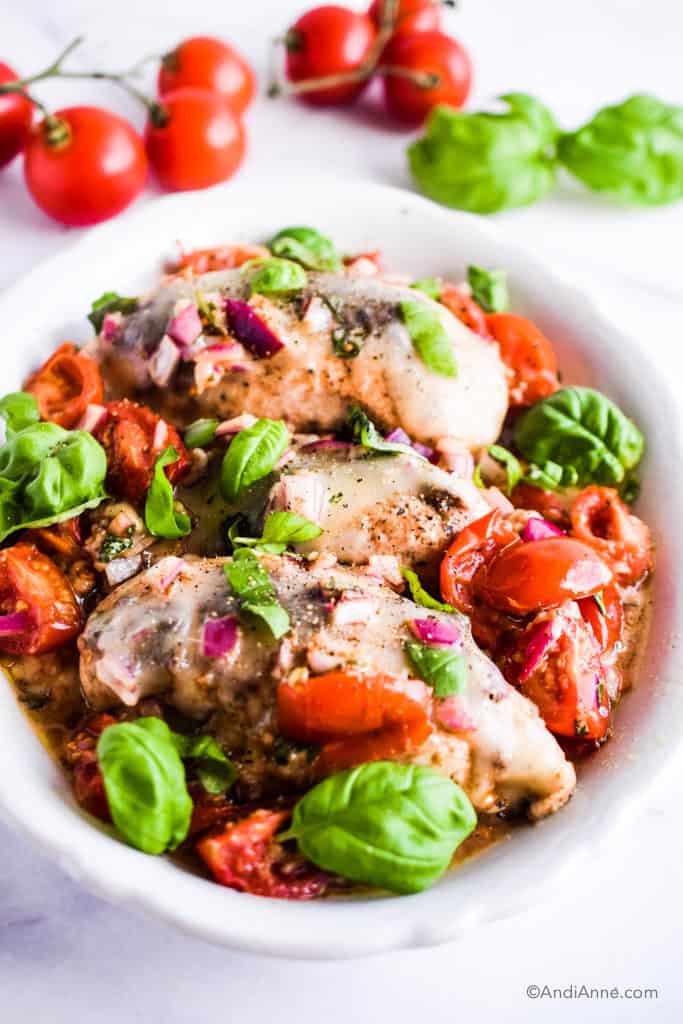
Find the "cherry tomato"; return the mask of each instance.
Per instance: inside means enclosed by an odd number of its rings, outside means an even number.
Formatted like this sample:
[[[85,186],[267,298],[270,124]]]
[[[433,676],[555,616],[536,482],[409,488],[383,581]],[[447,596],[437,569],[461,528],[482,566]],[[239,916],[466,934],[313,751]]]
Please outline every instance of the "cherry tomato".
[[[111,817],[103,779],[99,766],[96,748],[100,736],[107,727],[116,723],[116,719],[109,714],[101,713],[90,717],[68,742],[65,747],[65,758],[72,771],[72,780],[74,795],[78,803],[89,813],[103,821],[109,822]]]
[[[286,33],[286,71],[288,79],[293,83],[358,71],[370,55],[376,36],[376,29],[370,17],[337,5],[326,5],[307,11]],[[313,105],[336,105],[352,103],[368,84],[366,79],[301,93],[300,98]]]
[[[103,385],[98,365],[95,361],[80,353],[73,344],[65,343],[58,348],[40,369],[27,380],[24,388],[35,396],[42,419],[53,422],[67,429],[74,429],[89,404],[100,404],[103,399]]]
[[[515,508],[538,511],[544,519],[561,526],[568,527],[569,523],[569,512],[567,499],[559,493],[545,490],[524,482],[519,482],[512,491],[510,499]]]
[[[579,608],[584,619],[590,627],[598,644],[601,653],[612,649],[616,643],[620,641],[623,629],[623,606],[618,587],[613,583],[603,589],[600,602],[598,595],[585,598],[578,601]]]
[[[24,174],[28,188],[38,206],[51,217],[69,226],[85,226],[109,219],[124,210],[143,189],[147,175],[147,160],[141,138],[129,122],[114,113],[100,108],[83,106],[64,109],[35,127],[25,149]]]
[[[229,245],[214,248],[195,250],[181,253],[179,259],[167,268],[171,272],[180,272],[187,269],[198,275],[213,271],[237,268],[253,258],[267,258],[271,255],[267,247],[256,245]]]
[[[439,301],[458,319],[475,333],[490,340],[491,336],[486,325],[486,315],[483,310],[472,298],[450,283],[444,283],[442,287]]]
[[[460,108],[467,98],[471,87],[472,69],[468,54],[458,41],[438,31],[415,33],[400,32],[393,37],[383,54],[383,64],[396,70],[383,75],[385,102],[388,110],[398,119],[408,125],[420,125],[433,107],[439,104]],[[422,78],[421,82],[413,80],[407,75]]]
[[[449,547],[441,564],[440,575],[441,592],[444,600],[467,614],[471,614],[473,610],[473,580],[478,571],[501,549],[518,539],[518,532],[500,511],[496,509],[470,524],[458,534]]]
[[[204,89],[184,88],[166,94],[163,98],[162,108],[167,120],[158,126],[149,120],[144,134],[150,162],[162,187],[170,191],[203,189],[230,178],[241,165],[245,152],[245,136],[242,124],[223,97]]]
[[[19,93],[0,94],[0,168],[6,166],[21,152],[29,138],[33,117],[33,104],[24,96]],[[0,61],[0,85],[16,81],[19,77],[9,65]]]
[[[508,377],[510,400],[513,405],[529,405],[555,392],[559,388],[557,360],[551,343],[531,321],[524,317],[508,313],[493,313],[486,316],[488,331],[499,344],[501,358],[508,370]]]
[[[228,823],[220,833],[207,835],[197,842],[195,848],[217,882],[241,892],[284,899],[310,899],[321,895],[329,884],[329,876],[295,854],[288,853],[273,838],[283,826],[289,815],[286,811],[258,809],[242,820]]]
[[[593,486],[587,488],[578,495],[571,507],[571,522],[573,535],[593,547],[612,567],[618,581],[625,585],[636,583],[652,568],[653,563],[650,531],[644,522],[630,512],[613,488]]]
[[[394,33],[403,32],[410,33],[423,32],[441,29],[440,0],[399,0],[395,24]],[[367,13],[378,28],[381,27],[383,9],[386,5],[387,0],[374,0]]]
[[[177,482],[189,468],[190,462],[188,453],[176,429],[147,407],[125,399],[107,403],[107,416],[95,431],[95,436],[105,449],[108,464],[107,485],[115,496],[137,503],[143,501],[151,483],[155,459],[169,446],[174,446],[180,458],[166,467],[164,471],[172,483]]]
[[[77,636],[81,626],[81,613],[73,591],[66,577],[50,558],[32,544],[21,542],[0,551],[0,649],[10,654],[39,654],[62,646]]]
[[[514,543],[497,553],[476,583],[477,590],[484,601],[499,610],[515,615],[525,614],[558,605],[569,599],[576,599],[594,594],[606,587],[612,580],[612,573],[606,562],[598,556],[593,548],[579,541],[565,537],[552,537],[535,541]]]
[[[220,94],[225,98],[235,114],[241,115],[252,100],[255,90],[255,76],[250,66],[242,56],[228,44],[216,38],[204,36],[196,36],[183,41],[172,51],[163,57],[158,76],[158,90],[161,97],[179,88],[190,87],[204,89]]]

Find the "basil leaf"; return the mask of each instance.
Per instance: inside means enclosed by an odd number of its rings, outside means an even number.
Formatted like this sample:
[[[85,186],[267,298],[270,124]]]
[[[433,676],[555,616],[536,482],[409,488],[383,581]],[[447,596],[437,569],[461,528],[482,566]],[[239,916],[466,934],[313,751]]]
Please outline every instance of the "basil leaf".
[[[233,554],[232,559],[224,564],[224,571],[230,587],[240,602],[240,610],[263,620],[277,640],[289,631],[290,625],[288,613],[279,603],[275,590],[267,573],[254,553],[246,548],[239,548]]]
[[[99,504],[105,498],[104,483],[107,467],[106,456],[102,447],[89,433],[82,431],[68,431],[51,422],[39,422],[25,428],[14,435],[0,450],[0,542],[17,529],[44,526],[63,521]]]
[[[505,493],[509,496],[516,485],[522,478],[523,471],[519,461],[514,454],[502,446],[496,445],[490,445],[487,450],[490,456],[505,466],[507,479]]]
[[[282,230],[275,235],[267,245],[274,255],[296,261],[308,269],[320,271],[333,271],[339,269],[341,262],[334,245],[332,241],[313,228],[307,227],[289,227]]]
[[[471,264],[466,271],[473,299],[487,312],[502,312],[509,309],[509,297],[505,270],[488,270]]]
[[[352,406],[348,415],[348,421],[352,431],[354,442],[371,451],[381,454],[397,454],[401,453],[421,457],[412,447],[396,442],[386,441],[366,414],[359,406]]]
[[[434,301],[439,301],[441,296],[442,288],[442,280],[433,277],[420,279],[412,283],[410,287],[425,294]]]
[[[512,92],[499,98],[510,108],[504,113],[467,113],[444,106],[435,107],[428,118],[425,135],[409,147],[408,154],[411,171],[418,186],[426,195],[445,205],[480,213],[490,213],[507,208],[526,205],[544,197],[554,186],[556,176],[554,146],[559,130],[551,112],[531,96]]]
[[[338,357],[347,359],[357,357],[361,351],[362,343],[366,338],[366,332],[361,328],[350,328],[340,325],[333,329],[331,337],[334,352]]]
[[[283,421],[263,418],[256,421],[252,426],[241,431],[233,438],[223,460],[221,472],[221,488],[226,501],[235,502],[242,491],[271,472],[289,444],[289,434]]]
[[[484,482],[481,475],[481,470],[479,464],[475,465],[472,478],[475,485],[478,489],[486,489],[487,486]]]
[[[178,539],[188,535],[191,531],[192,526],[190,517],[184,512],[176,508],[172,485],[164,471],[164,467],[177,461],[179,456],[175,447],[169,446],[155,460],[152,482],[147,493],[144,512],[145,524],[149,532],[154,536],[170,539]]]
[[[463,692],[467,677],[467,665],[463,654],[451,647],[433,646],[415,642],[406,642],[405,650],[412,667],[421,679],[433,688],[436,697],[443,698]]]
[[[626,417],[610,399],[593,389],[582,387],[568,387],[558,391],[534,405],[517,420],[514,433],[515,444],[524,457],[538,466],[546,468],[549,462],[559,465],[563,471],[563,483],[570,480],[580,486],[591,483],[614,486],[623,483],[628,472],[636,466],[642,457],[644,446],[643,436],[634,423]]]
[[[98,334],[102,329],[105,315],[116,312],[127,314],[134,312],[138,307],[138,298],[124,297],[115,292],[106,292],[92,303],[91,311],[88,315],[88,319]]]
[[[97,754],[111,816],[117,829],[130,844],[146,853],[155,854],[177,847],[187,836],[192,810],[192,803],[186,786],[184,769],[168,726],[160,718],[146,717],[135,721],[111,725],[102,732],[97,745]]]
[[[195,770],[198,778],[207,792],[214,795],[222,794],[228,791],[237,778],[238,774],[236,767],[226,756],[214,737],[208,735],[196,736],[187,736],[172,732],[172,738],[179,755],[183,760],[191,760],[195,762]]]
[[[443,324],[438,312],[422,302],[404,301],[400,303],[401,315],[414,347],[422,361],[431,371],[442,376],[451,377],[457,376],[458,369],[452,339]]]
[[[439,601],[431,596],[422,586],[417,574],[408,568],[401,567],[400,571],[402,576],[408,583],[410,594],[413,601],[422,606],[433,610],[452,613],[456,613],[457,610],[452,606],[444,602]]]
[[[219,419],[203,418],[195,421],[188,426],[184,433],[183,439],[186,446],[189,449],[208,446],[214,440],[216,429],[219,424]]]
[[[257,538],[232,535],[229,530],[229,538],[234,545],[251,546],[270,554],[280,554],[284,552],[289,544],[302,543],[314,539],[322,534],[322,527],[300,515],[285,511],[270,512],[265,521],[261,537]]]
[[[414,893],[428,888],[448,868],[455,850],[473,830],[477,820],[475,811],[464,791],[447,777],[430,768],[379,760],[333,775],[312,788],[295,806],[290,829],[278,838],[295,838],[303,855],[318,866],[352,880],[400,893]]]
[[[558,142],[558,156],[565,167],[588,187],[629,203],[648,205],[670,203],[683,197],[683,107],[668,104],[651,95],[641,94],[631,97],[622,103],[602,109],[586,124],[577,131],[563,135]]]
[[[544,490],[556,491],[563,487],[563,480],[564,474],[563,467],[556,463],[551,461],[546,461],[543,466],[538,466],[532,463],[528,465],[527,470],[523,478],[525,482]]]
[[[250,285],[252,293],[268,294],[280,294],[289,293],[300,290],[306,286],[307,282],[306,272],[300,264],[287,259],[271,258],[261,262],[250,279]]]
[[[5,440],[10,440],[22,430],[39,422],[40,418],[37,402],[33,394],[26,392],[15,392],[5,395],[0,401],[0,414],[5,424]]]

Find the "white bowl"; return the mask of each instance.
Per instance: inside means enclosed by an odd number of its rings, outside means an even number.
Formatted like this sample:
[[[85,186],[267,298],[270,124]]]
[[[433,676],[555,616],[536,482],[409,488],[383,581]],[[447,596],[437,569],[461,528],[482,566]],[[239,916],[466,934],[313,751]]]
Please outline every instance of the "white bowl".
[[[3,325],[3,392],[18,388],[25,377],[61,340],[85,340],[90,333],[85,319],[91,300],[110,289],[128,295],[153,282],[161,257],[172,252],[178,239],[189,247],[261,240],[287,224],[312,224],[331,235],[345,252],[381,249],[389,267],[419,276],[442,275],[459,281],[468,262],[508,269],[514,309],[532,316],[555,342],[566,381],[593,384],[608,393],[644,430],[648,445],[639,510],[655,531],[660,567],[655,586],[656,613],[638,686],[617,710],[614,738],[582,768],[577,795],[561,813],[515,836],[445,877],[428,892],[412,896],[301,903],[271,900],[235,893],[187,872],[168,859],[145,856],[112,837],[76,807],[64,775],[39,743],[9,686],[0,686],[0,814],[57,860],[68,873],[107,900],[149,912],[207,940],[251,951],[312,958],[340,958],[398,948],[437,944],[545,899],[560,873],[574,869],[622,813],[637,813],[644,791],[683,737],[683,688],[678,634],[681,618],[674,582],[683,562],[681,536],[680,437],[677,402],[641,349],[603,318],[588,298],[528,255],[498,238],[491,224],[470,216],[446,211],[414,195],[382,186],[315,179],[279,189],[274,183],[246,184],[162,199],[91,232],[71,248],[39,267],[0,298],[0,321]]]

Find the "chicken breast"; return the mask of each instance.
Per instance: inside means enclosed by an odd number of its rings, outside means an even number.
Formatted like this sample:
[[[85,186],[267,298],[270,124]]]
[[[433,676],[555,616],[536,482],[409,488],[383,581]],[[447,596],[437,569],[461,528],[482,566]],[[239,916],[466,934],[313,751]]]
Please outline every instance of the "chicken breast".
[[[269,358],[256,358],[238,344],[221,350],[214,347],[226,337],[207,336],[183,352],[183,361],[163,383],[181,404],[194,405],[190,396],[197,395],[201,413],[227,419],[247,411],[255,415],[285,419],[293,431],[333,431],[344,424],[350,405],[359,402],[384,430],[400,426],[413,438],[429,445],[449,436],[475,448],[495,442],[507,409],[507,383],[496,345],[474,334],[441,305],[410,287],[360,275],[309,273],[307,287],[291,299],[273,300],[257,294],[249,300],[253,309],[285,346]],[[123,321],[112,339],[100,338],[92,351],[124,388],[146,389],[158,381],[160,359],[152,359],[181,300],[194,300],[198,292],[220,312],[223,298],[249,299],[248,276],[237,269],[166,282]],[[403,300],[426,304],[437,314],[451,339],[459,370],[453,378],[432,373],[418,355],[398,312]],[[339,339],[351,339],[358,352],[352,359],[339,353]]]
[[[381,672],[407,680],[410,674],[404,651],[411,620],[429,615],[454,621],[452,616],[427,611],[356,571],[308,567],[289,557],[260,556],[282,605],[288,610],[292,629],[278,642],[257,619],[241,618],[237,643],[228,654],[209,658],[203,653],[202,632],[207,619],[238,613],[238,603],[227,582],[221,559],[166,559],[116,589],[90,616],[79,642],[81,685],[90,704],[98,710],[122,704],[132,706],[147,696],[157,695],[194,719],[211,719],[212,726],[249,779],[254,793],[267,786],[268,777],[287,777],[278,767],[275,698],[278,681],[298,671],[326,672],[336,667],[353,665],[355,671]],[[575,772],[540,718],[535,706],[507,684],[494,664],[474,644],[466,618],[458,617],[468,672],[463,694],[432,702],[434,728],[431,737],[409,759],[438,768],[463,786],[480,813],[526,809],[533,819],[561,808],[575,788]],[[295,784],[308,785],[313,781],[311,760],[302,756],[297,763]]]

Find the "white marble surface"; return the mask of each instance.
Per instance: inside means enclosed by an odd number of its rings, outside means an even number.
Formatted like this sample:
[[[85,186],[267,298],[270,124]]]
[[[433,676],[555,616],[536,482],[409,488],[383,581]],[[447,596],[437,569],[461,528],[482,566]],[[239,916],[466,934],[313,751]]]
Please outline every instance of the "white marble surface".
[[[452,946],[337,964],[312,964],[270,960],[214,948],[90,897],[20,838],[0,827],[0,1019],[4,1024],[145,1021],[163,1019],[168,1024],[216,1018],[313,1022],[432,1019],[440,1024],[464,1018],[483,1023],[499,1018],[615,1021],[680,1020],[683,1003],[680,956],[683,891],[680,883],[682,760],[663,779],[637,821],[610,837],[593,863],[552,900],[519,918],[493,925]],[[471,47],[477,66],[475,102],[514,88],[536,93],[552,106],[563,123],[571,126],[599,105],[643,89],[681,102],[680,48],[683,37],[683,10],[675,0],[579,0],[563,5],[535,0],[461,0],[462,12],[451,16],[451,25]],[[653,211],[625,211],[585,196],[567,182],[554,200],[498,217],[501,227],[580,278],[622,324],[640,337],[648,356],[679,372],[683,364],[683,296],[680,279],[683,206]],[[146,51],[162,51],[187,33],[218,32],[240,44],[263,73],[267,36],[281,30],[302,7],[294,0],[206,0],[199,9],[178,0],[117,0],[116,5],[95,0],[1,0],[0,5],[0,57],[28,72],[45,63],[73,34],[86,34],[81,65],[125,66]],[[311,112],[289,103],[260,100],[250,114],[251,153],[242,174],[263,175],[265,188],[314,164],[409,187],[403,155],[406,139],[381,127],[370,103],[359,114]],[[68,244],[75,235],[49,222],[31,204],[22,187],[18,165],[0,177],[0,287],[8,284],[41,258]],[[527,984],[574,985],[659,988],[657,1001],[528,1001]],[[136,118],[137,110],[111,87],[57,83],[43,87],[41,96],[55,106],[97,98]],[[4,344],[15,344],[10,325],[4,325]],[[153,200],[152,188],[139,202]]]

